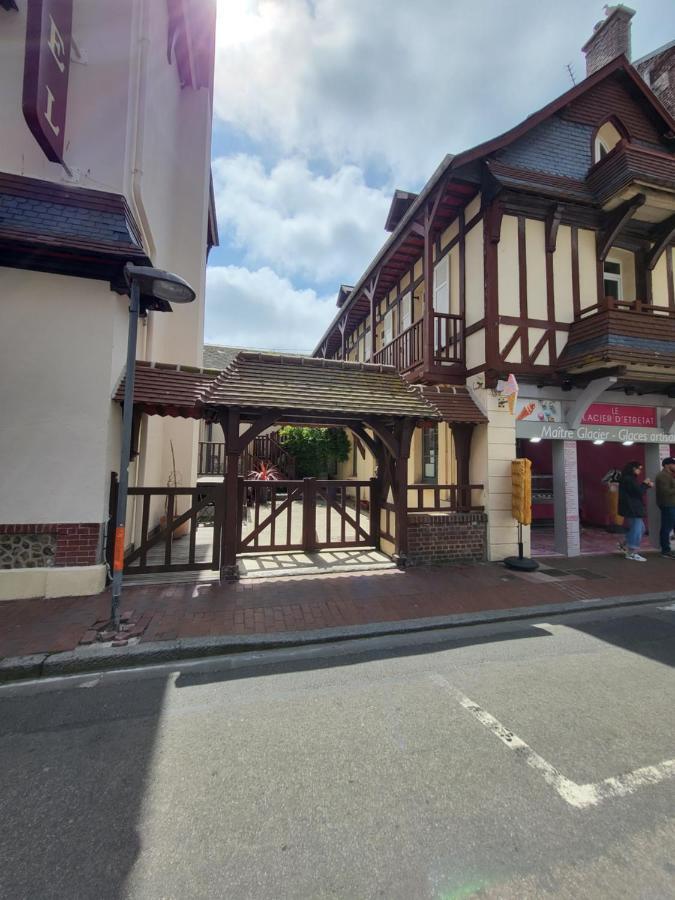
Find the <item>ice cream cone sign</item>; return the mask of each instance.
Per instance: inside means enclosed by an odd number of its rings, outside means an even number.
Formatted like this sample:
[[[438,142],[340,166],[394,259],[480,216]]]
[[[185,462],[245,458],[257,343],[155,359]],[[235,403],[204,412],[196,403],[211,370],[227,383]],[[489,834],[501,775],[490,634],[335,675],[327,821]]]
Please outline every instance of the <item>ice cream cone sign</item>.
[[[507,402],[510,414],[514,416],[518,394],[518,383],[514,375],[510,374],[507,379],[502,388],[502,396]]]

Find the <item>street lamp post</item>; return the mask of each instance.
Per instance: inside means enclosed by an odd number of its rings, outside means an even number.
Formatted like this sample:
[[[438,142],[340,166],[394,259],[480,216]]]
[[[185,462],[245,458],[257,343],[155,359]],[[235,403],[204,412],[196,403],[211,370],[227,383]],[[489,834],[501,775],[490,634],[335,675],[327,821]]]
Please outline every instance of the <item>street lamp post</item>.
[[[127,262],[124,273],[130,297],[129,320],[122,430],[119,481],[115,522],[115,532],[112,581],[111,619],[114,629],[118,629],[120,621],[120,604],[124,559],[126,512],[128,488],[128,469],[131,447],[137,335],[139,316],[146,315],[148,310],[171,312],[171,303],[189,303],[195,299],[196,294],[188,283],[175,274],[150,267],[136,266]]]

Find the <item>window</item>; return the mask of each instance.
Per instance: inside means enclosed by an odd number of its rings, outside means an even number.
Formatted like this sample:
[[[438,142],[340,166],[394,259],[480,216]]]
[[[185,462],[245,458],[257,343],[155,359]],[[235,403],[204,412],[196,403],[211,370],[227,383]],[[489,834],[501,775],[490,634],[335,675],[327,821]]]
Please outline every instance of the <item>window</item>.
[[[623,296],[622,284],[621,261],[610,259],[606,259],[604,263],[603,272],[604,296],[613,298],[617,300],[622,300]]]
[[[449,253],[435,266],[434,273],[434,311],[448,314],[450,311],[450,286]]]
[[[594,158],[595,162],[599,161],[606,156],[607,156],[610,151],[607,145],[599,138],[597,138],[595,144],[595,151]]]
[[[384,317],[384,323],[383,344],[385,345],[389,343],[393,340],[393,308],[387,311]]]
[[[402,297],[400,303],[400,322],[399,333],[401,333],[411,326],[412,322],[412,294],[409,292]]]
[[[427,483],[437,483],[438,477],[438,426],[435,424],[431,426],[424,427],[422,431],[422,482]]]

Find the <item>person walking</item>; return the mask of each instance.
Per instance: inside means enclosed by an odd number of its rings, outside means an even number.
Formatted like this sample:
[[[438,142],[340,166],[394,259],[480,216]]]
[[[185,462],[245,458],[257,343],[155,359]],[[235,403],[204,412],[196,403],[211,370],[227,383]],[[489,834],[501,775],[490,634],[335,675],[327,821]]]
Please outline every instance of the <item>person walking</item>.
[[[640,543],[645,530],[644,519],[646,512],[644,497],[645,493],[654,484],[648,479],[640,481],[643,467],[638,461],[631,461],[623,467],[619,484],[619,515],[624,516],[624,523],[628,529],[625,541],[625,559],[642,562],[647,559],[639,553]]]
[[[659,508],[661,517],[660,537],[661,555],[667,558],[675,559],[675,553],[671,551],[670,535],[675,527],[675,458],[667,457],[662,462],[662,469],[655,478],[656,496],[656,503]]]

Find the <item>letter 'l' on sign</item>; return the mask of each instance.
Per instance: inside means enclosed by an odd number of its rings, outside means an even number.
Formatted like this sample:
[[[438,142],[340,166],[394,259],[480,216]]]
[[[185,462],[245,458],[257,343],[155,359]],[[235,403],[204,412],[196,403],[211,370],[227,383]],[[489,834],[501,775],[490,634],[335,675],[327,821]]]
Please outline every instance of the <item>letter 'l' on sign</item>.
[[[63,157],[70,60],[70,54],[73,0],[30,0],[27,4],[27,24],[22,107],[25,120],[33,135],[49,160],[63,164]]]

